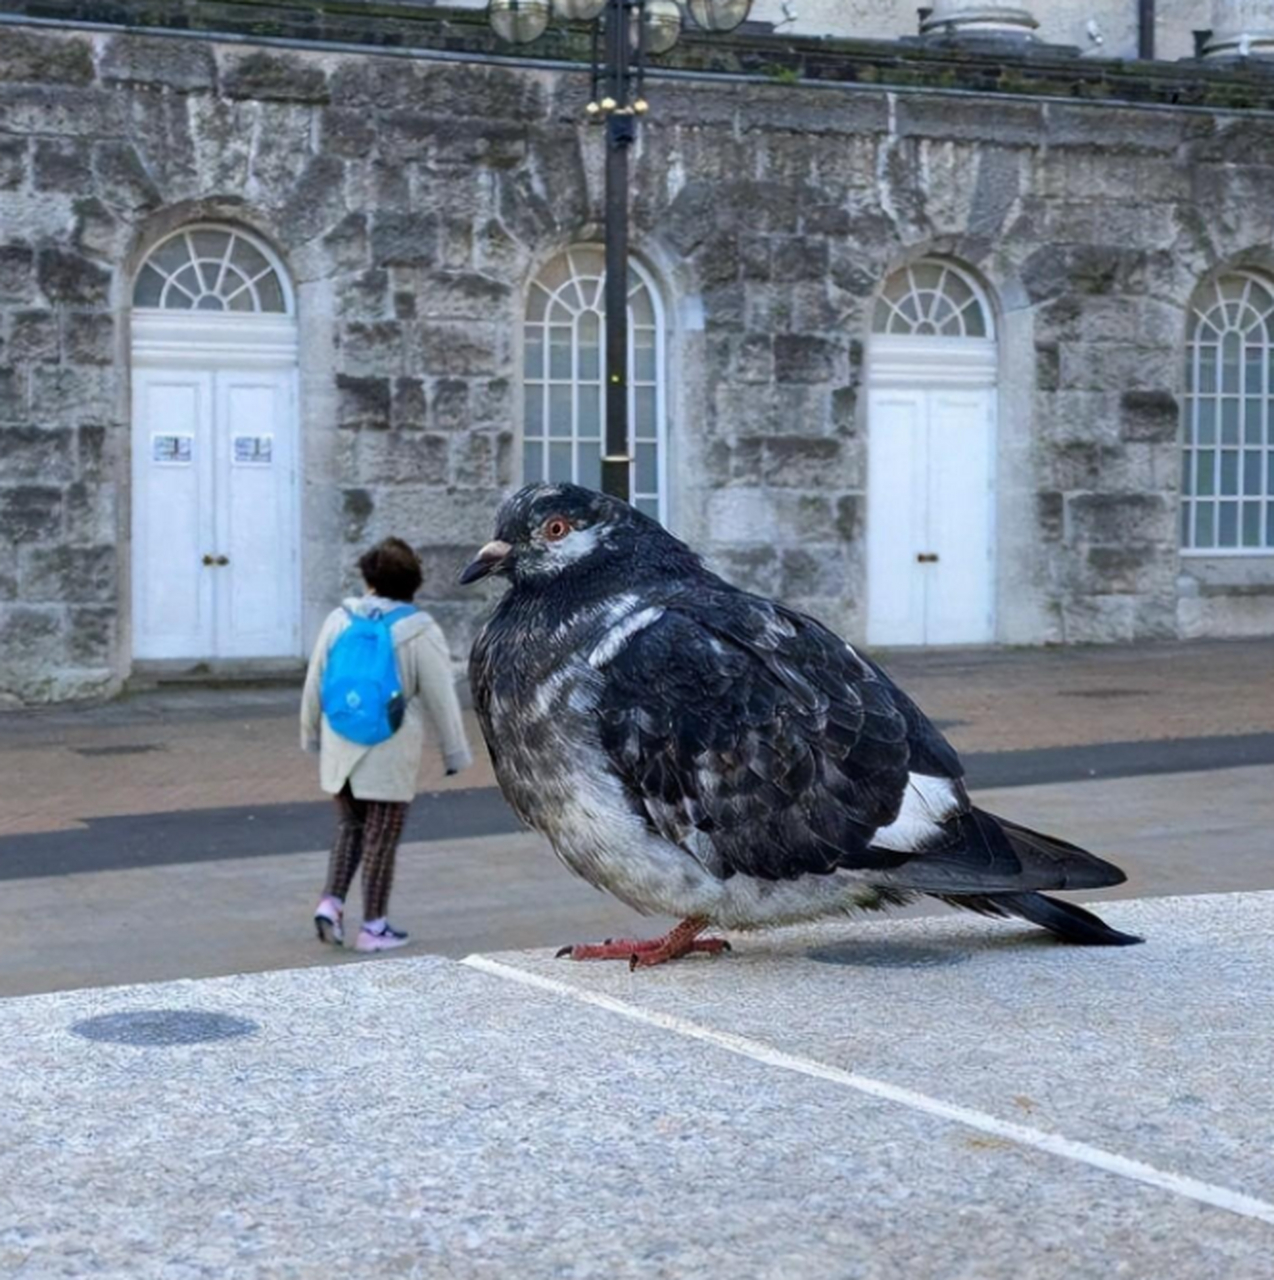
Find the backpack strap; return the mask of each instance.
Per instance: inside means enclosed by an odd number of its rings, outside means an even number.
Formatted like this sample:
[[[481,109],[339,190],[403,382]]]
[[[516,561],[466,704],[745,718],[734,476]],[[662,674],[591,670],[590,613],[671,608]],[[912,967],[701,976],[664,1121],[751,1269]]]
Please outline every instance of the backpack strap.
[[[417,608],[413,605],[404,605],[387,612],[378,611],[366,616],[367,621],[383,621],[391,627],[397,622],[418,612]],[[342,609],[349,619],[353,621],[365,616],[357,613],[346,605],[342,605]]]

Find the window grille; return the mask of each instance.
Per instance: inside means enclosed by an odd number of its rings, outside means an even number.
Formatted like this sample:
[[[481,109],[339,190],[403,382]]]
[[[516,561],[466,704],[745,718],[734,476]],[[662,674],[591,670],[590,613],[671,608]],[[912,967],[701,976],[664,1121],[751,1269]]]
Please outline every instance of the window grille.
[[[605,430],[605,390],[604,255],[600,246],[575,246],[551,260],[530,287],[525,314],[523,360],[523,479],[572,482],[599,489]],[[630,491],[634,507],[659,520],[666,517],[666,428],[664,406],[664,339],[659,302],[651,279],[633,263],[628,278],[629,348]]]
[[[1196,298],[1189,317],[1183,422],[1181,501],[1181,544],[1184,551],[1214,555],[1268,554],[1274,547],[1274,443],[1271,439],[1271,394],[1274,378],[1274,284],[1250,273],[1229,273],[1205,287]]]
[[[262,245],[241,232],[212,226],[187,227],[159,244],[147,258],[137,277],[132,302],[138,308],[192,311],[287,314],[290,310],[289,299],[279,267]]]
[[[953,265],[935,260],[923,260],[888,277],[876,304],[873,319],[873,333],[897,336],[933,336],[986,339],[994,336],[988,310],[978,290],[968,278]]]

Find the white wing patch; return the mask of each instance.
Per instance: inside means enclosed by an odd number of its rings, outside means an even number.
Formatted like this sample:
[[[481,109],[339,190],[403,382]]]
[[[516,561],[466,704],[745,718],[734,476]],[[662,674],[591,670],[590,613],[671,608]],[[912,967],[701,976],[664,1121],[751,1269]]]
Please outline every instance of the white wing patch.
[[[910,773],[900,812],[893,823],[877,831],[871,843],[873,847],[902,852],[916,852],[942,835],[942,825],[963,812],[964,801],[960,785],[950,779]]]
[[[626,593],[591,605],[564,618],[553,631],[554,644],[561,644],[576,633],[588,628],[600,618],[611,624],[629,615],[638,602],[636,595]]]
[[[630,614],[610,628],[591,652],[588,662],[595,669],[600,669],[613,660],[623,649],[632,637],[660,619],[664,612],[663,607],[649,607]]]

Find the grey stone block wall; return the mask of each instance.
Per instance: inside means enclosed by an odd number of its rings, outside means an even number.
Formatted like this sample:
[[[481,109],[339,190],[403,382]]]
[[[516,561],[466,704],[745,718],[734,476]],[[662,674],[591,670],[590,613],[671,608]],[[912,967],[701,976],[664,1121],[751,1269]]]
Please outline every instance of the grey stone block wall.
[[[873,90],[686,81],[656,83],[634,168],[634,245],[661,284],[669,320],[672,523],[737,583],[783,596],[859,638],[864,630],[868,431],[861,392],[872,295],[889,271],[928,253],[956,257],[984,279],[1000,320],[1001,405],[997,469],[999,638],[1007,642],[1103,641],[1274,629],[1270,563],[1252,560],[1241,573],[1177,556],[1178,406],[1187,302],[1200,281],[1223,266],[1274,262],[1274,125],[1266,118]],[[459,658],[486,604],[451,584],[467,553],[488,536],[495,504],[518,480],[518,332],[526,282],[558,248],[600,232],[600,135],[583,122],[585,75],[343,52],[298,51],[98,32],[8,27],[0,49],[0,690],[25,699],[113,690],[128,673],[128,296],[135,266],[162,234],[198,217],[254,228],[277,247],[295,280],[302,337],[303,555],[307,634],[353,579],[356,555],[369,540],[399,532],[423,550],[431,599]]]
[[[6,31],[0,45],[0,72],[4,97],[0,112],[0,669],[0,695],[49,698],[97,692],[113,686],[118,666],[120,468],[126,459],[117,321],[112,304],[113,270],[82,242],[80,208],[95,187],[95,164],[109,172],[113,144],[93,135],[95,120],[76,117],[76,103],[88,112],[100,94],[92,42]]]

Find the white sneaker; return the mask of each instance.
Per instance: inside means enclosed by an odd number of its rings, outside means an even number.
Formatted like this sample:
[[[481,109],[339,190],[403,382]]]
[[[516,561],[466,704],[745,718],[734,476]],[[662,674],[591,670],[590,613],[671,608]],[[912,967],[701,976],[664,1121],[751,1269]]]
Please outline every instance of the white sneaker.
[[[396,930],[386,923],[380,932],[374,932],[365,927],[361,927],[355,943],[355,950],[362,952],[374,952],[394,949],[406,945],[409,940],[408,933]]]
[[[314,922],[319,940],[324,943],[337,946],[344,946],[343,909],[339,900],[326,895],[320,901],[315,911]]]

